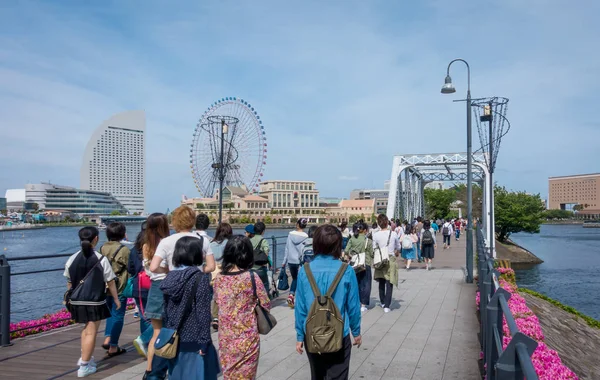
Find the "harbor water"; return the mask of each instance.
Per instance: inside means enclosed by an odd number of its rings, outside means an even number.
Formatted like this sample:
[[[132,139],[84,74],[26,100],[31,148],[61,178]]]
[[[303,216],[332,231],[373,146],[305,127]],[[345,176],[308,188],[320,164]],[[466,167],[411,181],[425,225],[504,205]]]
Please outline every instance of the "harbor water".
[[[532,234],[520,233],[511,235],[511,240],[530,251],[545,262],[527,269],[516,269],[517,284],[521,287],[529,288],[577,309],[581,312],[594,318],[600,320],[600,228],[584,228],[580,225],[542,225],[540,234]]]
[[[62,308],[62,298],[66,288],[66,281],[63,275],[64,267],[68,257],[62,257],[34,260],[10,261],[10,257],[18,257],[60,254],[73,254],[79,250],[78,227],[56,227],[37,230],[7,231],[0,231],[0,252],[6,255],[11,266],[11,273],[27,272],[50,269],[61,269],[57,271],[11,276],[11,322],[38,318],[49,313],[56,312]],[[284,255],[285,237],[289,233],[289,229],[267,229],[265,236],[270,243],[272,235],[278,237],[277,264],[281,263]],[[134,241],[140,230],[140,224],[127,224],[127,231],[128,240]],[[99,248],[106,240],[106,235],[104,231],[100,231],[100,237]],[[234,234],[243,234],[244,230],[234,230]],[[209,235],[214,235],[214,229],[209,229]]]

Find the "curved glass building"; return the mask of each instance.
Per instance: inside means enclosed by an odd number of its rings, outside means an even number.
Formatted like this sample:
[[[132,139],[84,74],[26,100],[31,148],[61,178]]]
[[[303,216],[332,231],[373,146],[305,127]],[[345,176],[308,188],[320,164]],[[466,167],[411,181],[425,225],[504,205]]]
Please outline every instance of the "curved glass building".
[[[102,123],[94,132],[85,149],[81,171],[81,189],[110,193],[131,213],[144,213],[145,209],[145,115],[144,111],[127,111],[115,115]]]

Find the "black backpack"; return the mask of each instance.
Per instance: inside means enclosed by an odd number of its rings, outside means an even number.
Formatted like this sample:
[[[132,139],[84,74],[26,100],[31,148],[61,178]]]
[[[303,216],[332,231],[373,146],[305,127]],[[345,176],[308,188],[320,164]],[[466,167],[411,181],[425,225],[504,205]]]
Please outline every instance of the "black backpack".
[[[423,231],[422,238],[422,244],[425,245],[430,245],[434,244],[433,236],[430,229]]]
[[[253,254],[254,256],[254,264],[257,265],[263,265],[268,264],[268,256],[262,249],[262,243],[265,239],[261,239],[254,250]]]

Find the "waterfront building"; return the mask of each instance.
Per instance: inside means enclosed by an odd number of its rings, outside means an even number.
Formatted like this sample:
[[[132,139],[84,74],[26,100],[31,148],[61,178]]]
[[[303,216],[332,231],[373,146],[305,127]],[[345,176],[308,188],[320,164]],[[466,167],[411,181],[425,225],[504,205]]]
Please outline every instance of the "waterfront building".
[[[387,189],[357,189],[353,190],[350,194],[350,200],[375,200],[375,214],[385,214],[387,211],[388,200],[389,194],[389,188]]]
[[[311,214],[320,210],[319,203],[319,192],[316,188],[315,182],[307,181],[295,181],[272,180],[260,183],[259,191],[259,195],[268,199],[271,208],[283,211],[285,213],[294,213]]]
[[[335,197],[320,197],[319,200],[319,207],[324,207],[322,208],[329,207],[334,207],[338,206],[341,201],[346,199],[345,198]]]
[[[101,215],[109,215],[114,211],[125,214],[127,210],[121,202],[109,193],[89,190],[79,189],[62,186],[53,186],[55,187],[46,189],[45,208],[46,212],[52,211],[67,212],[77,214],[81,216],[86,217]]]
[[[81,189],[112,194],[130,213],[144,213],[145,207],[145,115],[143,111],[127,111],[113,116],[101,124],[94,132],[85,149],[81,171]]]
[[[9,189],[5,191],[6,204],[6,208],[8,212],[18,212],[23,210],[24,204],[26,200],[26,194],[25,189]]]
[[[7,199],[3,197],[0,197],[0,213],[4,213],[8,211],[7,206]]]
[[[327,207],[325,210],[327,220],[332,223],[337,223],[345,221],[350,222],[361,219],[368,223],[372,220],[375,215],[376,207],[376,199],[363,199],[361,200],[342,200],[338,205],[331,207]]]
[[[46,207],[46,195],[48,189],[60,188],[65,186],[61,186],[43,182],[38,184],[25,184],[25,190],[26,194],[25,197],[27,202],[33,203],[37,203],[39,209],[43,211]]]
[[[553,177],[549,178],[549,196],[548,209],[556,209],[576,211],[583,217],[599,217],[600,213],[600,173],[590,174]]]

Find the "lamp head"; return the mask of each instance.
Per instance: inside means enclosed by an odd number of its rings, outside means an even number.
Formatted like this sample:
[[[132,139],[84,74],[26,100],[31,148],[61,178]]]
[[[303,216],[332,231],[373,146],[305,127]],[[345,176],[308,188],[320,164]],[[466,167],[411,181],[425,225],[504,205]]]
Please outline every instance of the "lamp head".
[[[448,74],[445,79],[445,83],[442,88],[441,91],[442,94],[448,94],[455,93],[456,91],[455,87],[453,86],[451,77]]]

